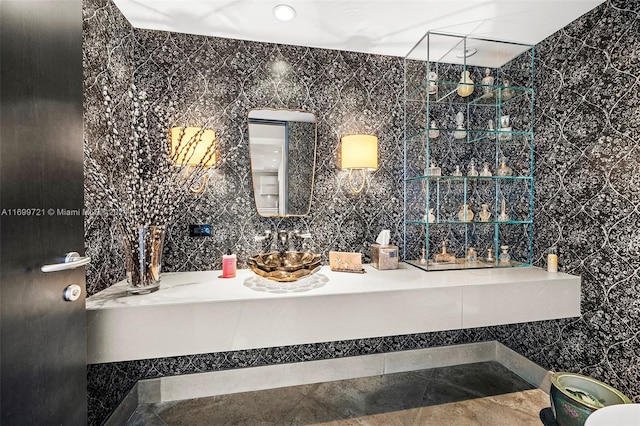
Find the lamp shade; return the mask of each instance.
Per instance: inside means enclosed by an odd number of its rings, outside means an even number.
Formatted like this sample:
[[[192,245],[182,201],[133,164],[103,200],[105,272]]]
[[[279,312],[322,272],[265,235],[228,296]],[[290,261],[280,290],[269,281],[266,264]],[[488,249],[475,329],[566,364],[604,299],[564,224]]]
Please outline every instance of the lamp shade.
[[[346,135],[341,138],[341,154],[342,170],[355,169],[376,170],[378,167],[378,137],[370,135]]]
[[[171,140],[171,156],[178,165],[186,165],[195,167],[201,165],[206,168],[209,168],[215,164],[216,160],[215,143],[214,145],[215,135],[215,131],[208,129],[204,129],[200,127],[175,127],[170,130]]]

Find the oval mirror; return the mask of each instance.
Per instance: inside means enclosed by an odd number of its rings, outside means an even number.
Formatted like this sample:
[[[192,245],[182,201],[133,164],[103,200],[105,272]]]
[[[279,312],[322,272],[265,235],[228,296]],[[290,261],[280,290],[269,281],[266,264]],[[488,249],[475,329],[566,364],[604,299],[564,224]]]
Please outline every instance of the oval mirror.
[[[314,180],[316,151],[317,121],[313,113],[305,111],[278,109],[253,109],[248,114],[249,144],[252,179],[255,204],[259,215],[266,217],[278,216],[282,217],[307,215],[310,210]]]

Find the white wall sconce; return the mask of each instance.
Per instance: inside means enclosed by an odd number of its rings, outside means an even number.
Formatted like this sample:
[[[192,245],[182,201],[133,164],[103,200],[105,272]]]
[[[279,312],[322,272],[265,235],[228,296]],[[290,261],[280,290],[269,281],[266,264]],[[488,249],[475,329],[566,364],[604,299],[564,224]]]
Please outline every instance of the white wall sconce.
[[[375,171],[378,167],[378,140],[377,136],[357,134],[358,135],[346,135],[341,138],[341,166],[342,170],[349,170],[349,184],[351,189],[354,194],[358,194],[362,192],[366,181],[366,171]],[[352,181],[352,171],[357,170],[362,171],[362,184],[357,188],[355,188]]]
[[[186,171],[188,178],[198,168],[209,169],[216,163],[217,159],[215,133],[213,130],[200,127],[175,127],[170,129],[171,144],[170,157],[177,165],[187,167]],[[208,176],[205,172],[203,176],[201,185],[194,185],[190,187],[191,192],[196,193],[201,193],[206,186]]]

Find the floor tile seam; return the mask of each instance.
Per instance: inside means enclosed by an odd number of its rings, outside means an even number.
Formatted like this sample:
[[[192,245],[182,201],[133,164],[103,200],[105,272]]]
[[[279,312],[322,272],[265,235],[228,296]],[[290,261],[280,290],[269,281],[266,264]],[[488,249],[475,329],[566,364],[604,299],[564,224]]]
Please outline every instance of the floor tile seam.
[[[539,422],[540,416],[540,412],[548,407],[543,407],[539,409],[533,409],[528,411],[511,406],[502,404],[498,404],[504,410],[508,410],[514,416],[534,419]],[[497,403],[491,401],[492,406]]]
[[[425,397],[429,389],[427,385],[428,380],[421,376],[417,375],[412,372],[400,372],[398,373],[393,373],[367,377],[368,378],[373,377],[377,377],[382,379],[386,379],[390,376],[394,376],[402,378],[407,377],[412,377],[418,380],[418,388],[421,390],[419,396],[415,397],[412,404],[402,408],[398,407],[394,408],[396,410],[400,409],[405,410],[411,409],[416,410],[423,408]],[[388,411],[377,412],[364,413],[361,415],[366,416],[377,415],[387,413]],[[360,380],[366,377],[346,380],[353,386]],[[366,396],[370,393],[368,389],[364,391],[360,389]],[[383,382],[381,386],[386,386]],[[387,383],[387,385],[391,385],[391,383]],[[374,406],[379,408],[379,405]],[[389,407],[384,408],[389,410]]]
[[[406,414],[403,416],[407,416],[406,412],[411,412],[412,419],[411,420],[410,426],[424,426],[424,424],[415,423],[418,419],[419,411],[423,407],[416,407],[414,408],[409,408],[401,410],[383,412],[379,413],[365,414],[354,417],[347,419],[342,419],[348,421],[355,421],[359,425],[373,426],[391,424],[396,424],[391,422],[384,423],[380,423],[379,420],[383,419],[390,416],[393,420],[397,416],[399,416],[398,412],[401,411]],[[362,422],[365,418],[372,419],[370,418],[376,419],[376,423],[372,423],[369,421]],[[349,422],[349,426],[353,425]]]
[[[526,414],[530,414],[529,410],[523,410],[523,406],[517,406],[507,405],[495,397],[500,395],[494,395],[486,398],[493,404],[496,404]],[[518,394],[522,396],[523,400],[528,401],[526,402],[531,402],[533,398],[533,395],[528,395],[529,392],[540,392],[545,393],[539,389],[531,389],[529,390],[520,391],[509,394],[504,394],[501,396],[508,395],[514,395]],[[527,395],[522,395],[523,393],[527,393]]]
[[[504,407],[499,411],[489,406],[478,407],[478,405],[468,404],[460,404],[468,413],[473,413],[478,424],[483,426],[489,424],[497,426],[513,426],[517,425],[522,426],[535,426],[542,425],[538,413],[525,413],[513,410],[508,407]],[[508,418],[508,423],[488,423],[492,420],[495,421],[497,416],[502,419]]]
[[[281,423],[279,424],[286,425],[294,425],[293,421],[291,420],[295,415],[300,405],[307,397],[304,394],[303,397],[282,414]]]
[[[157,426],[169,426],[167,422],[163,421],[165,420],[157,414],[155,413],[153,413],[156,419],[160,421],[161,423],[162,424]]]
[[[455,423],[449,423],[445,424],[441,423],[433,423],[432,417],[435,411],[436,415],[440,410],[444,410],[439,406],[449,406],[446,408],[448,415],[451,415],[452,408],[458,411],[462,410],[462,413],[455,413],[463,416],[467,413],[472,415],[476,415],[475,410],[472,410],[469,406],[469,400],[461,400],[459,401],[454,401],[426,406],[420,408],[416,421],[420,419],[420,423],[414,422],[413,426],[430,426],[436,424],[446,426],[455,426]],[[473,425],[480,426],[484,426],[474,422]],[[430,422],[425,423],[428,419]],[[469,420],[468,416],[466,419]]]
[[[405,373],[422,378],[427,382],[431,382],[433,378],[433,370],[435,370],[435,368],[427,368],[429,369],[425,369],[413,370],[405,372]]]
[[[306,387],[309,389],[308,390],[300,392],[305,397],[314,392],[325,382],[313,382],[315,383],[311,383],[300,385],[293,385],[295,386]]]
[[[160,415],[152,410],[151,407],[142,407],[142,411],[139,406],[132,415],[129,420],[136,414],[142,418],[149,416],[153,416],[153,420],[154,420],[153,424],[156,426],[169,426],[160,416]],[[156,421],[161,423],[157,424],[156,425]],[[143,423],[146,425],[147,423]]]
[[[349,420],[354,418],[352,417],[347,417],[339,410],[335,408],[339,404],[327,404],[313,397],[312,394],[307,394],[304,399],[306,399],[310,401],[314,404],[322,408],[333,415],[336,419],[331,421],[344,420]]]
[[[406,375],[406,373],[392,373],[394,374],[382,375],[384,374],[351,379],[347,379],[340,381],[346,384],[351,389],[356,392],[356,396],[362,396],[366,399],[367,396],[371,395],[372,389],[362,385],[358,386],[360,380],[365,379],[377,378],[384,379],[388,378],[390,376]],[[366,403],[364,408],[367,410],[372,408],[376,411],[353,411],[352,414],[358,417],[377,415],[386,413],[388,411],[377,411],[383,407],[379,404]],[[307,395],[314,403],[317,403],[324,407],[327,407],[326,401],[319,400],[315,392]],[[334,407],[338,407],[342,405],[336,403],[329,397],[331,411],[341,414],[341,410],[335,410]],[[324,384],[328,384],[332,382],[322,382],[315,391],[316,391]],[[387,384],[384,383],[378,383],[383,387]],[[416,401],[418,404],[420,401]]]
[[[177,400],[167,401],[158,403],[154,403],[146,404],[149,406],[153,413],[159,416],[164,412],[179,404],[181,402],[190,399],[186,399],[184,400]]]
[[[300,398],[292,404],[290,408],[283,413],[282,420],[282,425],[292,425],[295,424],[291,422],[291,418],[293,418],[300,405],[306,400],[309,399],[307,393],[300,391],[298,394]],[[317,384],[312,384],[312,391],[318,388],[319,383],[315,383]],[[297,386],[292,386],[289,388],[294,388],[301,387],[299,388],[310,386],[308,385],[301,385]],[[257,392],[265,392],[264,390]]]
[[[430,387],[433,382],[432,377],[433,379],[433,368],[431,372],[431,373],[428,378],[422,377],[424,376],[418,376],[425,380],[424,388],[422,394],[421,394],[419,403],[422,404],[418,408],[420,409],[424,407],[424,403],[430,390]]]

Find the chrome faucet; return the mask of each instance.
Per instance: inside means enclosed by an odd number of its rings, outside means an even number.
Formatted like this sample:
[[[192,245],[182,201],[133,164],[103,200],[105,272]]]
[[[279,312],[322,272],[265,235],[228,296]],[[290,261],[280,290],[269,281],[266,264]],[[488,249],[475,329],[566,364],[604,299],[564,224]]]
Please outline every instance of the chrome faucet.
[[[264,248],[265,245],[271,246],[271,239],[272,233],[270,230],[266,230],[262,235],[256,235],[254,238],[255,241],[261,243],[260,251],[261,253],[265,251]]]
[[[309,232],[305,233],[301,233],[298,229],[293,231],[293,236],[294,236],[297,242],[299,242],[300,250],[298,251],[304,251],[304,240],[307,239],[311,239],[312,237],[310,233]]]
[[[288,231],[284,230],[280,230],[279,232],[278,230],[279,250],[280,252],[284,252],[288,250],[289,249],[288,245],[290,238],[290,234]]]
[[[296,238],[303,239],[311,238],[312,237],[310,233],[302,233],[298,230],[294,230],[294,235]]]
[[[289,251],[294,251],[298,249],[297,244],[307,238],[311,238],[311,233],[302,233],[298,230],[289,231],[285,230],[278,230],[277,233],[277,238],[276,240],[278,248],[278,251],[282,252]],[[261,240],[267,238],[271,235],[269,231],[267,231],[264,236],[256,237],[256,241]]]

